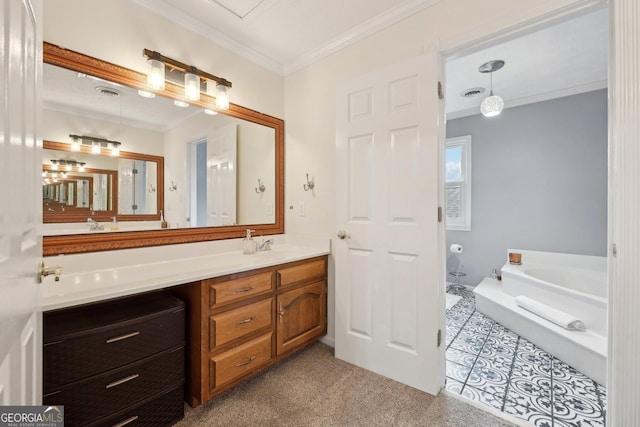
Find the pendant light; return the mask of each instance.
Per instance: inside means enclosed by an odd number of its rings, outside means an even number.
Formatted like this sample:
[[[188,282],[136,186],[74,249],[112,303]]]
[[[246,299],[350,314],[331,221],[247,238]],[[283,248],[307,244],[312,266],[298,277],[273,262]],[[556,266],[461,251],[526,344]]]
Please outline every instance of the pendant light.
[[[481,73],[490,73],[490,95],[482,101],[480,108],[481,112],[485,117],[493,117],[500,114],[504,107],[504,102],[501,97],[493,94],[492,87],[492,76],[493,72],[501,69],[506,63],[502,60],[492,60],[481,65],[478,70]]]

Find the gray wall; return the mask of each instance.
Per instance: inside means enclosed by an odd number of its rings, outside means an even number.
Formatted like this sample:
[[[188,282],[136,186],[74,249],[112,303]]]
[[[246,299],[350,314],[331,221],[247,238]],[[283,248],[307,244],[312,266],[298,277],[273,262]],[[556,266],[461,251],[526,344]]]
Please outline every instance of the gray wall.
[[[471,231],[447,231],[447,270],[455,271],[462,267],[467,274],[464,284],[476,285],[485,277],[489,277],[493,268],[500,268],[506,261],[506,248],[511,248],[605,256],[607,237],[607,90],[601,90],[518,107],[505,109],[500,116],[488,118],[478,115],[447,121],[447,138],[472,134],[472,216]],[[453,255],[448,250],[451,243],[458,243],[464,246],[463,254]]]

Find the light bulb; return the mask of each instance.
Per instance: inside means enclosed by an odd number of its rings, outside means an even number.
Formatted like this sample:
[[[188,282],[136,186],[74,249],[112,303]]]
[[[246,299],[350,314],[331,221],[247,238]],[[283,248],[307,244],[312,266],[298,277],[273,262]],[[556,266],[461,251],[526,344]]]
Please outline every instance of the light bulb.
[[[72,169],[72,168],[71,164],[67,164],[65,167],[66,172],[67,171],[71,171]]]
[[[101,153],[101,149],[100,145],[94,143],[93,145],[92,143],[92,148],[91,150],[92,154],[99,154]]]
[[[184,108],[189,107],[189,104],[187,102],[176,100],[174,100],[174,105],[178,107]]]
[[[184,83],[185,95],[188,99],[195,101],[200,100],[200,80],[198,75],[191,73],[186,73],[184,79],[185,79]]]
[[[78,138],[73,138],[71,145],[71,150],[74,151],[80,151],[80,142]]]
[[[216,115],[218,114],[215,110],[209,109],[204,109],[204,113],[208,115]]]
[[[47,172],[45,171],[42,172],[42,177],[46,177],[47,176]]]
[[[84,164],[81,164],[79,167],[79,172],[85,172],[85,169]]]
[[[154,59],[148,59],[149,71],[148,69],[147,81],[148,85],[155,90],[165,90],[165,67],[164,63],[158,60]]]
[[[119,156],[120,151],[119,150],[119,146],[114,144],[111,149],[111,156]]]
[[[225,110],[229,109],[229,97],[227,91],[227,86],[222,84],[218,84],[217,86],[218,92],[216,96],[216,106],[217,108]]]
[[[138,90],[139,97],[140,96],[147,98],[155,98],[156,95],[154,93],[142,90]]]
[[[486,117],[492,117],[496,116],[500,114],[504,107],[504,102],[501,97],[494,95],[492,91],[489,97],[485,98],[482,103],[480,109],[482,114]]]

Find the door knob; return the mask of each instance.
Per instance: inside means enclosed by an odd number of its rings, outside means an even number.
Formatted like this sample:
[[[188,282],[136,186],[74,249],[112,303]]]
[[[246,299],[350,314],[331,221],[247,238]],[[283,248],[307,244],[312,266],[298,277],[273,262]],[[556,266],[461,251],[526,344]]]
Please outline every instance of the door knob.
[[[337,238],[338,236],[341,240],[348,239],[351,237],[345,230],[339,230],[337,233]]]

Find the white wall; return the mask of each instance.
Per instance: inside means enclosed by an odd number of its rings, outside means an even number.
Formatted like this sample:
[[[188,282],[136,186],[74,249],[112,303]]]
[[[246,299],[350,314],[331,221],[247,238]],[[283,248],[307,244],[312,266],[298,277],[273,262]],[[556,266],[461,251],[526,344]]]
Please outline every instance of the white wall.
[[[284,108],[283,93],[283,78],[263,68],[160,16],[155,14],[131,1],[125,0],[47,0],[42,3],[44,10],[43,37],[45,41],[142,72],[146,72],[146,61],[142,54],[144,48],[157,51],[167,56],[225,78],[233,83],[233,88],[229,91],[231,102],[277,117],[283,117]]]
[[[444,51],[462,46],[473,41],[508,29],[568,5],[586,3],[574,0],[520,0],[516,2],[509,0],[447,0],[438,3],[384,30],[374,34],[306,68],[286,77],[285,82],[286,163],[285,224],[287,233],[301,233],[325,236],[335,236],[335,225],[336,191],[340,191],[335,182],[335,122],[336,86],[339,81],[350,79],[366,73],[371,70],[421,54],[426,44],[432,44]],[[332,342],[334,333],[333,315],[334,300],[333,265],[330,261],[328,342]],[[305,192],[302,187],[307,172],[316,178],[316,189],[312,192]],[[297,208],[299,202],[305,202],[306,216],[299,216]],[[436,158],[430,167],[438,167]]]
[[[71,143],[70,134],[94,136],[122,142],[120,150],[159,156],[164,156],[163,132],[122,125],[111,122],[63,112],[44,109],[43,114],[42,139],[57,142],[66,142]]]

